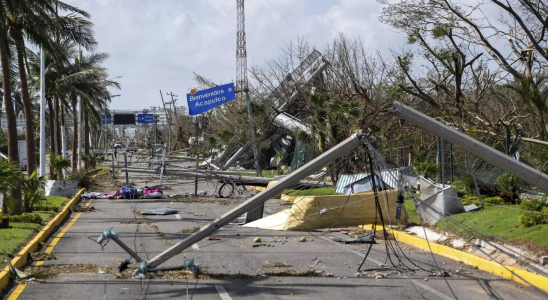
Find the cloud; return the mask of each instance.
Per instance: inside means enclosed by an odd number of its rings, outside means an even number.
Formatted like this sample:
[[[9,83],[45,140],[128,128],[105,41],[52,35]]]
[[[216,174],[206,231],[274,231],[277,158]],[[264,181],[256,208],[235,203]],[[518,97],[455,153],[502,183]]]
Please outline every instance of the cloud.
[[[119,80],[122,85],[121,97],[114,98],[111,108],[144,108],[161,105],[159,90],[165,93],[171,91],[179,95],[179,105],[186,103],[186,93],[195,86],[192,70],[217,82],[229,82],[235,79],[236,67],[236,0],[203,0],[197,1],[161,0],[67,0],[65,1],[91,13],[99,46],[98,51],[107,52],[112,56],[105,64],[112,76],[123,76]],[[372,45],[381,48],[401,43],[400,36],[378,21],[380,6],[376,1],[343,0],[249,0],[245,3],[248,64],[260,64],[279,55],[281,47],[298,36],[306,36],[311,44],[319,48],[332,40],[341,32],[362,37]]]

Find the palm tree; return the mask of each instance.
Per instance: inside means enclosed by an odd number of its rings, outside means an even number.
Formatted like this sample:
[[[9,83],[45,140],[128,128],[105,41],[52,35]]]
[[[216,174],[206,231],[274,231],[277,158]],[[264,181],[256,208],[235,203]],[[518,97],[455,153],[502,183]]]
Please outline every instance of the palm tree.
[[[51,41],[60,37],[69,37],[91,50],[96,44],[91,29],[92,23],[85,19],[90,16],[85,12],[58,0],[4,0],[6,4],[8,30],[13,38],[17,51],[17,59],[22,101],[24,107],[26,122],[27,158],[28,164],[27,171],[29,175],[36,169],[35,158],[34,131],[32,127],[32,113],[24,58],[25,54],[25,40],[36,46],[41,46],[52,53],[56,54],[55,44]],[[54,120],[53,107],[50,95],[47,99],[49,110],[51,137],[58,126],[54,126]],[[58,7],[69,14],[65,16],[60,16],[56,13]],[[55,144],[52,137],[51,146],[53,150]],[[58,153],[60,153],[60,143],[58,138]]]
[[[63,174],[63,170],[68,169],[71,165],[70,161],[66,158],[61,156],[57,156],[54,154],[50,154],[50,165],[53,169],[55,173],[49,174],[53,181],[58,179],[58,175],[62,175]]]
[[[20,183],[19,179],[20,177],[20,171],[18,167],[14,163],[4,160],[0,161],[0,194],[2,194],[4,199],[2,208],[4,213],[9,212],[8,205],[10,198],[7,194],[13,187]]]
[[[45,190],[44,192],[45,184],[45,176],[38,176],[35,170],[31,175],[26,177],[22,179],[22,185],[23,197],[25,204],[26,209],[24,210],[27,212],[31,212],[33,209],[33,205],[43,199],[45,195]]]
[[[120,84],[112,79],[107,79],[108,71],[100,65],[109,57],[107,53],[94,53],[86,54],[80,53],[74,60],[74,61],[68,68],[70,71],[57,82],[72,92],[71,96],[73,111],[74,123],[72,163],[73,171],[76,171],[77,143],[78,129],[77,125],[76,96],[79,96],[81,100],[81,108],[84,114],[84,135],[85,155],[89,156],[89,138],[90,134],[89,130],[90,120],[90,116],[96,122],[100,122],[99,112],[106,109],[113,96],[108,90],[108,86],[120,89]]]
[[[77,98],[80,97],[82,109],[85,114],[84,128],[86,128],[85,138],[86,154],[89,155],[89,126],[90,118],[100,123],[98,111],[102,111],[106,108],[112,97],[107,88],[109,87],[120,88],[119,83],[108,78],[107,70],[100,65],[109,57],[104,53],[96,53],[84,54],[78,51],[76,45],[70,40],[66,39],[58,43],[57,47],[66,59],[57,59],[48,53],[46,56],[46,87],[48,95],[54,95],[61,103],[62,107],[71,107],[73,119],[72,165],[73,171],[77,169],[77,159],[78,155],[77,150],[78,127],[83,125],[78,123]],[[30,65],[34,75],[38,80],[39,74],[40,58],[35,54],[30,54]],[[63,118],[64,109],[61,109],[61,118]],[[54,124],[50,122],[50,127],[54,129]],[[55,142],[52,137],[52,144]]]
[[[11,52],[9,48],[9,42],[6,23],[6,13],[4,5],[0,5],[0,17],[2,21],[0,24],[0,65],[2,69],[2,80],[4,104],[6,112],[8,140],[8,158],[10,162],[18,163],[19,159],[18,150],[18,141],[16,123],[16,118],[14,109],[14,105],[12,97],[12,65],[10,60]],[[21,189],[20,176],[17,176],[16,182],[13,186],[12,184],[10,193],[12,198],[15,199],[14,214],[21,214],[22,210]]]

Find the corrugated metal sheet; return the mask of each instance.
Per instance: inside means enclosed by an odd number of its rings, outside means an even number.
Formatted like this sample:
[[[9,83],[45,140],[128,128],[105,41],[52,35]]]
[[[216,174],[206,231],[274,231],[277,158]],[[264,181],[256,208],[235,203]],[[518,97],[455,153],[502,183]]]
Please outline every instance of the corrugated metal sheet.
[[[364,178],[368,176],[370,174],[368,173],[362,173],[360,174],[346,174],[340,175],[340,176],[335,189],[334,190],[335,193],[344,193],[344,188],[348,185],[354,182]]]

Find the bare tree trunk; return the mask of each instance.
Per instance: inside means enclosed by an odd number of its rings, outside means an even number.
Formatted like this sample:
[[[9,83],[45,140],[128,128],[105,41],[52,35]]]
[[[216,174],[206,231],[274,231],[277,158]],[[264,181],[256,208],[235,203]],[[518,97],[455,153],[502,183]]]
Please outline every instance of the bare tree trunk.
[[[90,154],[90,140],[89,142],[90,134],[89,119],[88,110],[86,109],[85,108],[83,112],[84,116],[84,147],[85,155],[88,159],[89,162]],[[89,163],[86,163],[86,169],[89,169]]]
[[[0,61],[2,69],[3,79],[3,92],[7,123],[8,143],[8,159],[10,162],[19,163],[17,128],[13,102],[12,98],[10,64],[8,54],[8,39],[7,34],[4,28],[0,28]],[[17,215],[21,214],[23,210],[21,188],[21,183],[20,181],[15,184],[14,188],[10,190],[11,197],[15,198],[15,208],[13,214]]]
[[[77,157],[78,153],[77,152],[78,144],[77,139],[78,141],[78,116],[77,105],[75,96],[71,96],[73,97],[72,101],[73,113],[73,132],[72,149],[72,153],[71,157],[72,161],[71,167],[72,165],[72,171],[75,172],[77,171]]]
[[[27,157],[27,174],[30,176],[36,169],[36,154],[34,130],[34,125],[32,113],[32,105],[28,90],[27,73],[26,75],[24,56],[24,44],[21,31],[15,31],[14,34],[16,43],[17,53],[18,67],[20,83],[21,96],[23,104],[25,116],[25,126]],[[25,210],[28,211],[28,203],[25,203]]]

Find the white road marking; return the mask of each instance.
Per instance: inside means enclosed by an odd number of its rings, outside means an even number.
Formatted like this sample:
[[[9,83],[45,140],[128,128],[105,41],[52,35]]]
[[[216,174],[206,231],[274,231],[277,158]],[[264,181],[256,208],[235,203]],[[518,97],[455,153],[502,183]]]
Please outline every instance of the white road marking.
[[[195,250],[200,250],[198,245],[196,243],[192,245],[192,248]],[[179,220],[181,220],[182,219],[180,215],[181,214],[175,214],[175,217]]]
[[[223,285],[215,285],[215,287],[217,291],[220,295],[222,300],[232,300],[232,299],[229,295],[225,289]]]

